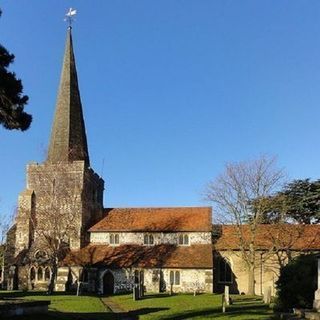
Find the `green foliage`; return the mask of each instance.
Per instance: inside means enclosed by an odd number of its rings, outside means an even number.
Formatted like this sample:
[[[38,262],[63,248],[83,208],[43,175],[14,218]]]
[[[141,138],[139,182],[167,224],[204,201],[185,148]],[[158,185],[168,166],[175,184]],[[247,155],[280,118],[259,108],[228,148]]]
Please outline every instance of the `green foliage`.
[[[276,284],[278,294],[277,305],[276,307],[281,310],[288,310],[294,308],[311,308],[313,303],[314,293],[317,288],[317,260],[315,256],[311,254],[309,255],[301,255],[289,262],[286,266],[281,269],[279,278]]]
[[[263,206],[263,223],[272,223],[282,221],[292,221],[304,224],[313,224],[320,223],[320,180],[310,181],[310,179],[304,179],[302,180],[295,180],[285,185],[284,188],[273,196],[260,199],[255,199],[253,203],[253,207],[259,206]]]
[[[4,126],[7,129],[18,129],[23,131],[29,128],[32,120],[32,116],[24,111],[24,107],[28,101],[28,96],[22,94],[23,88],[21,80],[16,78],[16,74],[12,72],[8,71],[8,66],[14,62],[14,55],[9,53],[5,47],[0,44],[0,124]],[[0,14],[1,16],[1,9]]]
[[[320,222],[320,180],[312,181],[309,179],[305,179],[303,180],[295,180],[287,185],[284,189],[282,193],[286,198],[288,207],[286,214],[294,219],[298,222],[307,224]]]

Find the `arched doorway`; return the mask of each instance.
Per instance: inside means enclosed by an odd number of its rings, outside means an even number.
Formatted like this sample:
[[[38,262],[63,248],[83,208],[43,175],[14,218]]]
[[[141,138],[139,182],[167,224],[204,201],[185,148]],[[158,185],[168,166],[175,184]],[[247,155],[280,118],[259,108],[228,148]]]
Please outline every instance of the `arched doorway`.
[[[108,271],[104,274],[103,279],[103,294],[113,294],[114,292],[114,278],[111,272],[109,271]]]

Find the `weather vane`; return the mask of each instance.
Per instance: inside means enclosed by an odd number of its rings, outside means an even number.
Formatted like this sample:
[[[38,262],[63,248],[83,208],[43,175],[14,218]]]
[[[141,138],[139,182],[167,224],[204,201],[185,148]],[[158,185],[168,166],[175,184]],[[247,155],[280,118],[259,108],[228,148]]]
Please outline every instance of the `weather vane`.
[[[65,14],[65,18],[64,21],[68,21],[67,22],[69,26],[70,29],[71,27],[71,26],[74,20],[75,20],[74,16],[77,14],[77,10],[72,8],[69,8],[68,12]]]

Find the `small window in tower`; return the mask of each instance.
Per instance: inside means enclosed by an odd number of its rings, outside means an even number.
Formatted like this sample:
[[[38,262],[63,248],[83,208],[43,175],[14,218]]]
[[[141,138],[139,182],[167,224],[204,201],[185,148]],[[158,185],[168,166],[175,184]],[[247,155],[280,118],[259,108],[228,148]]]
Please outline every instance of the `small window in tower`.
[[[47,258],[47,253],[44,251],[42,250],[38,250],[36,251],[34,257],[35,255],[36,260],[40,261],[48,259]]]
[[[43,270],[41,266],[40,268],[39,266],[37,275],[38,277],[38,281],[42,281],[43,279]]]
[[[50,267],[46,267],[45,270],[45,281],[49,281],[51,277]]]
[[[35,280],[35,276],[36,272],[35,274],[35,268],[33,267],[31,267],[30,272],[30,280],[33,281]]]

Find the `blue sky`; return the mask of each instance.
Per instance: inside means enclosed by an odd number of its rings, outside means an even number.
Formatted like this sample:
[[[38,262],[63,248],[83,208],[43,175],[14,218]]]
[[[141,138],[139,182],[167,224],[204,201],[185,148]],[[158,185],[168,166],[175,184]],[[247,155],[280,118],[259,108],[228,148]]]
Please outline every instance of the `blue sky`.
[[[25,188],[25,166],[29,161],[43,162],[50,134],[65,42],[66,25],[62,18],[69,7],[74,7],[79,11],[73,30],[74,46],[92,166],[106,181],[105,206],[179,206],[208,205],[201,199],[204,185],[222,171],[225,163],[255,158],[262,154],[278,155],[279,166],[286,168],[290,178],[320,178],[320,1],[256,1],[170,0],[154,1],[146,0],[96,1],[3,0],[1,4],[3,14],[0,20],[0,42],[17,56],[12,68],[23,81],[25,93],[31,97],[27,109],[34,117],[31,129],[24,133],[0,129],[0,215],[13,211],[18,195]]]

